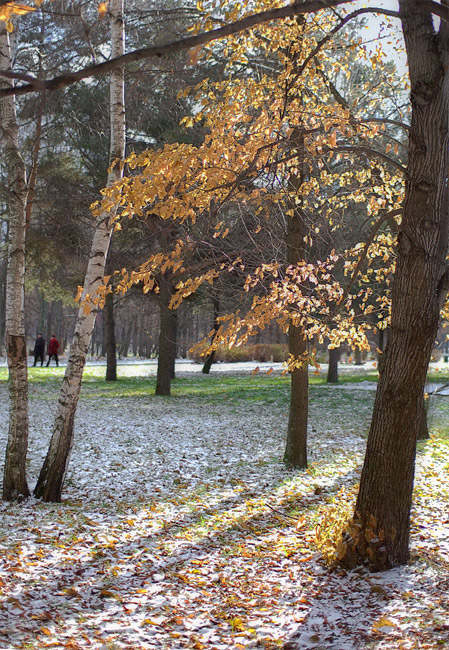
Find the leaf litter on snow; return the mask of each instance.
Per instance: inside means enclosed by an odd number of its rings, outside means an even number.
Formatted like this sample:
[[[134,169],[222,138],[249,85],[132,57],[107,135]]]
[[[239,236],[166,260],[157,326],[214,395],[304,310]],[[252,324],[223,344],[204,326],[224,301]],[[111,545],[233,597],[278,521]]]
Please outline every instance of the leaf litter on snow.
[[[216,403],[180,397],[169,401],[152,397],[90,398],[88,387],[80,404],[76,427],[76,438],[62,504],[44,504],[31,500],[21,505],[1,504],[0,571],[0,649],[53,648],[108,650],[152,649],[311,648],[331,650],[438,648],[448,642],[448,464],[437,440],[428,444],[420,455],[413,520],[413,560],[409,565],[383,574],[327,569],[316,546],[317,514],[345,485],[348,491],[358,478],[372,398],[353,389],[342,399],[344,387],[311,392],[311,466],[308,472],[286,472],[281,462],[287,414],[283,405],[243,402],[232,410],[226,402]],[[36,477],[46,451],[55,399],[48,386],[35,387],[31,401],[30,484]],[[5,411],[0,433],[4,442],[7,436]],[[7,403],[5,386],[1,385],[2,405]]]

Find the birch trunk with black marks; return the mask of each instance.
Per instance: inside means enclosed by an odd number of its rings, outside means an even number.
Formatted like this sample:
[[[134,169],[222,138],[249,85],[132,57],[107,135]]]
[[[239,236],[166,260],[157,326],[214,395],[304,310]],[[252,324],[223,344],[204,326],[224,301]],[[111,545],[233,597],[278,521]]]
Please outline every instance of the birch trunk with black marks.
[[[22,500],[30,495],[26,478],[26,460],[28,444],[28,400],[27,355],[24,319],[26,213],[27,191],[25,164],[20,154],[18,141],[19,131],[14,97],[2,98],[0,130],[7,174],[7,202],[9,230],[6,279],[5,318],[6,346],[9,374],[9,426],[3,482],[3,499],[10,501]],[[11,70],[11,52],[9,34],[5,27],[5,23],[0,22],[0,69]],[[0,84],[4,89],[13,83],[5,79]]]
[[[449,37],[447,24],[442,21],[437,32],[431,15],[418,1],[408,0],[399,3],[409,65],[412,111],[409,138],[409,155],[402,223],[400,227],[397,255],[397,264],[392,293],[391,329],[384,355],[353,524],[345,539],[347,546],[343,561],[350,566],[364,561],[378,571],[405,563],[409,557],[410,514],[414,476],[416,442],[422,409],[427,369],[439,324],[441,306],[447,296],[449,276],[446,259],[448,248],[448,220],[449,82]]]
[[[106,260],[112,231],[110,214],[105,213],[99,216],[92,243],[90,257],[86,273],[83,292],[66,370],[62,385],[49,449],[34,492],[36,497],[52,502],[60,502],[63,486],[74,438],[74,420],[80,392],[83,372],[98,309],[92,309],[86,312],[82,304],[87,296],[95,296],[98,288],[102,285]],[[110,160],[124,159],[125,147],[125,121],[124,76],[123,67],[111,73],[110,86],[110,122],[111,126],[110,147]],[[123,0],[111,0],[109,7],[111,28],[111,57],[121,56],[124,52],[124,33]],[[117,165],[109,172],[107,184],[109,187],[123,175],[121,165]]]

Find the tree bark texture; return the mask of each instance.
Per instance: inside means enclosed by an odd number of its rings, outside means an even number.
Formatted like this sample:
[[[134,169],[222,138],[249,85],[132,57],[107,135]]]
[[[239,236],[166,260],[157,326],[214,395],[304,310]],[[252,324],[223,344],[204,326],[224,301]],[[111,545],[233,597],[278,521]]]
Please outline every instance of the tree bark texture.
[[[98,308],[86,310],[83,305],[88,296],[95,297],[98,289],[102,284],[105,266],[112,230],[110,214],[105,213],[100,216],[94,233],[90,256],[86,273],[83,292],[66,370],[60,393],[50,446],[35,489],[35,495],[46,501],[60,502],[61,495],[74,438],[74,420],[80,392],[83,372],[90,340],[94,327]],[[110,160],[123,159],[125,151],[125,119],[124,78],[123,67],[111,73],[110,86],[110,119],[111,127]],[[123,0],[111,0],[110,5],[111,33],[111,57],[123,55],[124,44]],[[117,164],[108,174],[108,187],[122,177],[122,166]]]
[[[162,396],[169,396],[171,392],[171,381],[173,376],[174,366],[174,362],[176,355],[177,321],[177,311],[168,308],[173,292],[173,287],[169,280],[162,277],[159,282],[160,294],[159,293],[160,315],[160,327],[157,378],[155,394]]]
[[[423,397],[419,419],[419,423],[417,437],[418,440],[428,440],[430,437],[428,425],[427,410],[428,401],[426,401]]]
[[[417,433],[421,415],[426,374],[439,323],[441,306],[447,294],[448,276],[446,261],[448,246],[448,176],[449,79],[447,26],[442,21],[439,34],[435,32],[432,17],[417,1],[399,2],[408,59],[411,87],[412,116],[409,137],[409,157],[402,222],[399,235],[396,270],[392,294],[391,328],[382,366],[352,529],[346,539],[348,546],[343,561],[348,564],[367,562],[377,571],[405,563],[409,557],[409,531]]]
[[[305,361],[301,366],[293,369],[291,373],[291,391],[289,417],[284,462],[288,467],[307,468],[307,436],[308,414],[308,374],[307,343],[304,329],[302,325],[296,325],[293,319],[288,332],[288,341],[289,353],[297,358],[301,358]],[[307,233],[307,229],[300,206],[296,205],[292,216],[287,217],[286,245],[287,251],[287,263],[294,266],[305,257],[304,237]],[[304,160],[304,132],[298,128],[292,136],[292,146],[297,150],[299,161]],[[299,191],[305,175],[304,164],[298,163],[299,174],[291,180],[294,189]]]
[[[105,348],[106,352],[106,381],[117,381],[117,367],[116,344],[115,330],[114,307],[114,295],[111,293],[106,296],[105,306],[103,311],[104,323]]]
[[[25,165],[19,151],[18,139],[19,131],[14,97],[8,97],[1,100],[1,122],[0,127],[7,174],[7,202],[9,225],[5,316],[6,346],[9,374],[9,426],[3,482],[3,500],[20,500],[29,496],[29,491],[26,478],[26,459],[28,444],[28,404],[27,355],[24,320],[26,212],[27,189]],[[11,70],[11,53],[9,36],[4,23],[0,23],[0,69]],[[1,82],[0,86],[4,88],[10,86],[11,82],[5,80]]]
[[[291,394],[286,446],[284,456],[284,462],[288,467],[307,468],[307,436],[308,414],[308,363],[306,359],[303,366],[293,369],[291,376]],[[305,359],[307,354],[307,342],[302,328],[290,324],[288,335],[289,352],[296,357]]]
[[[338,383],[339,379],[338,374],[338,364],[340,357],[340,348],[329,348],[328,353],[328,364],[327,383]]]

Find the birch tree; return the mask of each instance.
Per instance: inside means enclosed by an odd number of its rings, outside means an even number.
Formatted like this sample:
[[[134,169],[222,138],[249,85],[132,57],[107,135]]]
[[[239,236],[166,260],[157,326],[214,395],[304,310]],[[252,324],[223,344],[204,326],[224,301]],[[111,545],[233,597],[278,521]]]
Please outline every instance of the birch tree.
[[[29,496],[26,475],[26,458],[28,442],[28,404],[27,359],[24,318],[25,244],[27,188],[25,164],[19,150],[19,129],[14,96],[2,98],[0,128],[7,172],[7,204],[9,220],[9,231],[6,292],[6,343],[9,374],[9,430],[3,482],[3,499],[8,500],[19,500]],[[7,23],[0,22],[0,69],[11,70],[11,45]],[[0,84],[4,89],[12,85],[12,81],[4,80]]]
[[[113,227],[110,212],[104,212],[99,216],[94,234],[75,330],[65,374],[59,397],[51,441],[34,493],[38,497],[46,501],[60,501],[63,486],[74,438],[74,421],[81,388],[82,377],[88,349],[96,318],[98,307],[87,308],[86,303],[97,295],[97,291],[102,284],[107,256]],[[123,66],[112,72],[110,80],[110,122],[111,126],[110,145],[110,160],[124,159],[125,147],[125,120],[124,75]],[[111,58],[123,56],[125,44],[123,6],[123,0],[112,0],[110,4],[111,46]],[[116,164],[109,170],[107,186],[111,185],[121,178],[122,168],[121,164]]]

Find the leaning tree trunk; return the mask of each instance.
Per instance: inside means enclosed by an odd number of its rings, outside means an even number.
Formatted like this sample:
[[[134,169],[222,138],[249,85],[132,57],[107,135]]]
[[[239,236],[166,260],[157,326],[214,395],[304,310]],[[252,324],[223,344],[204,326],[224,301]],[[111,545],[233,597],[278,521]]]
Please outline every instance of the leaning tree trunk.
[[[173,293],[173,286],[168,280],[162,277],[159,282],[160,290],[160,327],[157,378],[155,394],[163,396],[169,396],[171,392],[171,382],[173,375],[176,352],[177,324],[177,312],[169,308],[169,304]]]
[[[448,273],[446,261],[448,246],[448,208],[449,86],[448,29],[442,20],[439,34],[435,33],[432,17],[419,2],[408,0],[399,3],[408,58],[411,87],[412,114],[409,135],[409,157],[402,222],[398,240],[397,263],[392,293],[391,328],[382,366],[352,529],[346,535],[347,546],[343,561],[349,564],[367,562],[377,571],[405,563],[409,557],[409,533],[417,432],[420,419],[427,368],[439,325],[441,307],[448,291]]]
[[[288,467],[303,468],[307,467],[307,436],[308,414],[308,365],[307,344],[304,327],[296,322],[293,316],[288,333],[288,340],[289,354],[296,358],[302,360],[302,364],[291,371],[291,387],[289,416],[286,445],[283,461]],[[307,232],[300,205],[295,204],[293,215],[287,217],[286,245],[287,249],[287,264],[295,265],[305,258],[304,238]],[[292,135],[292,146],[297,152],[298,158],[302,163],[298,162],[298,174],[291,179],[292,188],[299,192],[305,176],[304,150],[304,131],[297,128]]]
[[[9,373],[9,428],[3,482],[3,500],[19,500],[30,496],[26,478],[26,459],[28,443],[28,404],[27,355],[24,320],[26,211],[27,191],[25,165],[18,148],[18,125],[14,97],[8,97],[1,100],[1,130],[7,178],[7,203],[9,219],[9,232],[6,289],[6,312],[5,316],[6,344]],[[11,55],[9,35],[4,22],[0,22],[0,69],[11,70]],[[0,87],[6,87],[12,85],[9,80],[1,81]]]
[[[93,308],[88,311],[82,306],[87,296],[95,297],[98,289],[103,283],[103,275],[112,231],[110,213],[103,213],[99,218],[95,231],[79,310],[65,375],[59,397],[59,401],[50,446],[35,489],[35,496],[40,497],[45,501],[60,501],[74,436],[74,420],[80,392],[83,372],[90,340],[95,323],[97,308]],[[125,123],[124,78],[123,67],[111,73],[110,90],[111,143],[110,150],[111,160],[124,157],[125,147]],[[124,54],[123,0],[111,0],[110,5],[111,27],[111,56],[116,57]],[[108,187],[121,178],[122,166],[118,164],[108,173]]]

